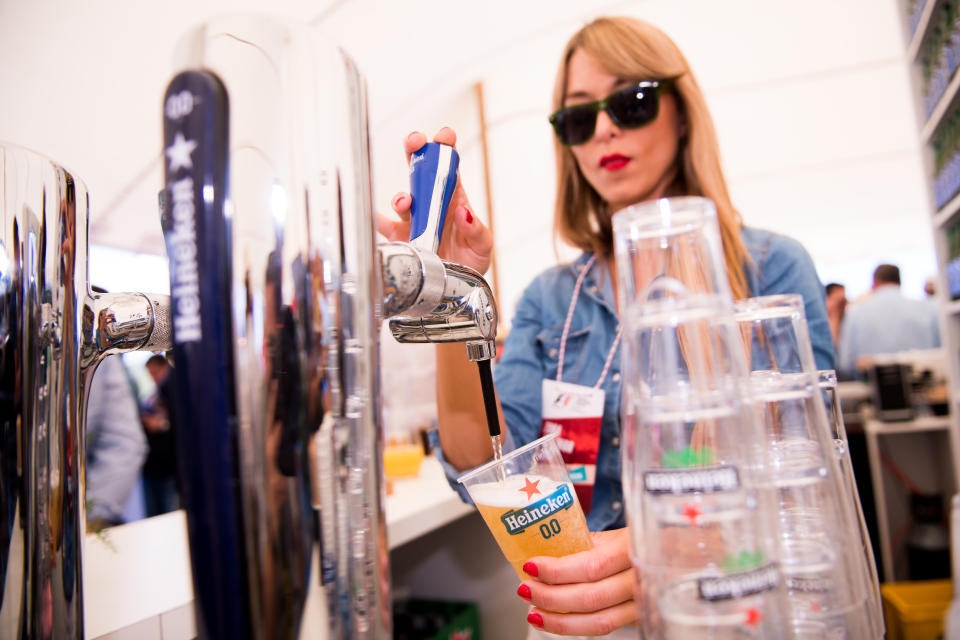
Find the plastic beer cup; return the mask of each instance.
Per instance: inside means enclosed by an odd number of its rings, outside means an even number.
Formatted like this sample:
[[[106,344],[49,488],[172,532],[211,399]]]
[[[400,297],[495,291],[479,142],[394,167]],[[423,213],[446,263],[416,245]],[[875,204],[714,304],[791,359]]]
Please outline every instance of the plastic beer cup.
[[[780,542],[780,560],[789,597],[791,621],[799,637],[873,638],[875,630],[866,616],[870,577],[864,562],[865,556],[855,502],[848,497],[849,486],[844,482],[820,389],[805,315],[803,298],[792,293],[745,299],[735,302],[735,316],[745,354],[752,366],[748,391],[765,430],[768,472],[763,493],[777,505]]]
[[[835,370],[819,370],[818,375],[818,382],[826,404],[829,425],[845,490],[844,494],[850,509],[856,515],[859,526],[859,539],[863,554],[856,556],[857,571],[861,572],[867,588],[866,597],[865,613],[869,621],[871,638],[881,639],[885,637],[885,628],[883,616],[882,601],[879,588],[880,584],[873,551],[853,471],[843,416],[837,393],[837,376]]]
[[[457,481],[463,484],[508,561],[522,580],[530,577],[521,569],[524,563],[533,556],[561,556],[590,549],[593,545],[583,512],[555,439],[559,434],[553,433],[525,445],[460,476]]]

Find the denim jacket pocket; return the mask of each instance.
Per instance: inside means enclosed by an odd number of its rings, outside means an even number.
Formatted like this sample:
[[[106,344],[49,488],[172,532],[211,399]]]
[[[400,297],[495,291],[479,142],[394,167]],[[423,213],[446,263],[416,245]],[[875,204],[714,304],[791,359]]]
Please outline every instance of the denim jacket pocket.
[[[564,381],[571,382],[577,382],[576,378],[580,371],[587,341],[592,325],[568,332],[564,356]],[[559,361],[561,339],[564,325],[561,323],[541,330],[537,336],[537,342],[543,356],[545,378],[550,379],[556,378]]]

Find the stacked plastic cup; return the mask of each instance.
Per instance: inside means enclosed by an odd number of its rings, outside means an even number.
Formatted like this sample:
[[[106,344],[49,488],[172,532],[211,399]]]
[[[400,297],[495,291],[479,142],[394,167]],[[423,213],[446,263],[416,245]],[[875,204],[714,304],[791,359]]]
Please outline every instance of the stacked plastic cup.
[[[783,295],[749,299],[735,303],[737,322],[751,369],[748,393],[761,420],[766,441],[763,447],[767,457],[763,467],[762,493],[776,504],[779,528],[779,556],[790,602],[790,625],[796,638],[869,638],[872,630],[865,608],[870,587],[863,565],[863,549],[859,528],[837,460],[819,385],[800,295]]]
[[[819,370],[818,375],[818,383],[823,394],[829,426],[849,508],[855,514],[858,521],[859,546],[862,550],[862,555],[853,559],[856,564],[860,565],[858,569],[865,577],[868,588],[866,595],[866,606],[865,613],[869,619],[870,638],[884,638],[885,629],[876,563],[860,500],[849,453],[849,446],[839,400],[837,396],[837,376],[835,370]]]
[[[776,510],[772,504],[765,508],[758,484],[764,477],[764,434],[751,407],[743,401],[742,386],[748,371],[732,315],[732,304],[713,203],[703,198],[660,199],[625,209],[614,216],[614,237],[623,340],[622,363],[622,471],[633,562],[641,585],[638,604],[646,638],[669,639],[784,638],[789,625],[778,557]]]

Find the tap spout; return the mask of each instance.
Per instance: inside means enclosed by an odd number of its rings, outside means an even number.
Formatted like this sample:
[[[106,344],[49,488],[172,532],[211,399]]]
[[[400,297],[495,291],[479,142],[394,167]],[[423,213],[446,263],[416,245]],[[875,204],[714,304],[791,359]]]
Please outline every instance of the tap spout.
[[[395,339],[402,343],[420,343],[467,342],[470,360],[485,360],[493,357],[498,315],[496,301],[488,284],[480,273],[462,265],[442,260],[433,253],[422,251],[403,243],[390,243],[380,246],[384,288],[383,315],[389,319],[388,325]]]
[[[105,356],[137,350],[156,351],[167,351],[172,345],[169,296],[160,294],[128,293],[94,293],[87,296],[82,311],[82,341],[80,351],[80,363],[84,368],[97,363]]]

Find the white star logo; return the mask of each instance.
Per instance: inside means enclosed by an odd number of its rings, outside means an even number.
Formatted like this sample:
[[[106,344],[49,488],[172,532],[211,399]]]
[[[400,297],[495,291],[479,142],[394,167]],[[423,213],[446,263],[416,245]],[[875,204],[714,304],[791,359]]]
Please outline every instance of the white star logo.
[[[193,169],[193,165],[191,155],[197,146],[197,142],[193,140],[186,140],[181,132],[177,132],[173,144],[164,151],[170,160],[170,172],[183,168]]]

